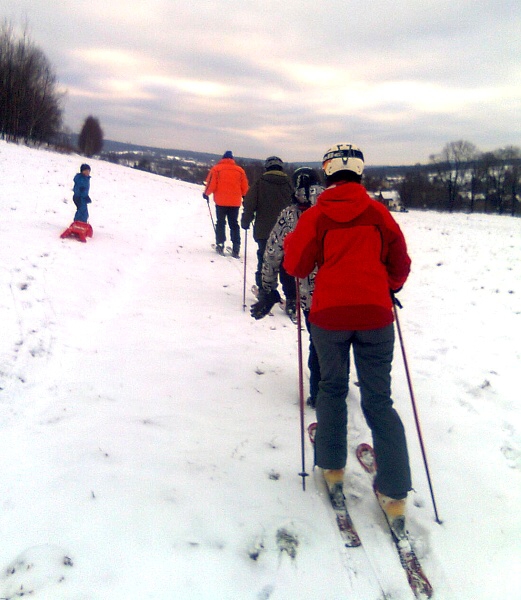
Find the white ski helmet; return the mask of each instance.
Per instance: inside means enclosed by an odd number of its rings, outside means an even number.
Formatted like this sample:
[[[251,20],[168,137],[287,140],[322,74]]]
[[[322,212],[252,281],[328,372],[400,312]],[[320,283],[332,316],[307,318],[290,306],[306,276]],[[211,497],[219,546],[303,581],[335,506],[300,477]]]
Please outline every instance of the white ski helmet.
[[[323,158],[322,169],[327,177],[331,176],[337,172],[346,170],[351,171],[358,175],[362,175],[364,168],[364,156],[360,149],[355,145],[347,143],[339,143],[328,149]]]

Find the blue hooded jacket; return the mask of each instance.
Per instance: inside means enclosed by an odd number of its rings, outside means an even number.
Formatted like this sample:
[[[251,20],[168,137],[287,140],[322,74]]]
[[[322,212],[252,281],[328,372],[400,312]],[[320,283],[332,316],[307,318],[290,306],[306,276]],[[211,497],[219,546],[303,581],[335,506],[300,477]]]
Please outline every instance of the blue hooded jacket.
[[[81,172],[74,175],[74,182],[73,195],[78,198],[88,203],[90,202],[89,194],[90,184],[90,176],[86,176]]]

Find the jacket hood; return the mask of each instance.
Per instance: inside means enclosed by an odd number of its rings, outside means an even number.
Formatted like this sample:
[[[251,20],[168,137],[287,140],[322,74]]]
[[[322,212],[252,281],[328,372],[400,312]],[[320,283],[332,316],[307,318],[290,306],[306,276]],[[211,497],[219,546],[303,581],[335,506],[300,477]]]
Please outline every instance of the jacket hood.
[[[289,180],[288,175],[282,171],[278,170],[271,170],[273,171],[268,171],[264,173],[261,177],[262,179],[274,184],[279,185],[287,185]]]
[[[370,205],[371,200],[363,186],[357,183],[350,182],[335,184],[326,189],[318,198],[316,205],[322,213],[336,222],[348,222],[359,216]]]
[[[232,158],[223,158],[219,160],[218,164],[236,164],[234,159]]]

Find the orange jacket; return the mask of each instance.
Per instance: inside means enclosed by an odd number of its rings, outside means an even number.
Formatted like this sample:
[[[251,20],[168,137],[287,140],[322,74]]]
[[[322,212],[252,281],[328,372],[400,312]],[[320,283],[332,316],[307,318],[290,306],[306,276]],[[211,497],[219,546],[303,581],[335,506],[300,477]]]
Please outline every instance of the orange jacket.
[[[213,194],[215,205],[240,207],[242,202],[242,197],[248,192],[248,180],[245,172],[241,167],[237,165],[233,159],[227,158],[223,158],[215,165],[209,171],[207,178],[205,193],[207,195]]]

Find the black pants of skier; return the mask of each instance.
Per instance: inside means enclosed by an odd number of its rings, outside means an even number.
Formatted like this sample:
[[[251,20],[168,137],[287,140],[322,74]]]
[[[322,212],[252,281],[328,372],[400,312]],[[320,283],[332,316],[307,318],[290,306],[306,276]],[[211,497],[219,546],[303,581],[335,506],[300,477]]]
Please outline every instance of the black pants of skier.
[[[321,376],[320,375],[320,366],[318,356],[313,341],[311,333],[311,325],[309,321],[309,310],[304,310],[305,323],[309,334],[309,348],[308,361],[307,363],[309,371],[309,385],[310,389],[311,405],[315,406],[318,393]],[[350,369],[350,361],[348,356],[346,363],[346,374],[348,387],[346,393],[347,397],[349,387]]]
[[[346,372],[346,364],[352,346],[360,387],[362,410],[372,435],[377,464],[376,487],[384,494],[397,499],[404,498],[411,487],[411,475],[404,427],[391,398],[391,369],[394,345],[394,325],[379,329],[363,331],[339,331],[325,330],[311,323],[311,335],[319,358],[321,378],[316,404],[317,426],[315,442],[315,458],[317,466],[327,469],[340,469],[345,467],[347,459],[347,405],[346,401],[348,384]]]
[[[296,287],[295,278],[287,273],[282,264],[281,263],[279,271],[279,278],[286,301],[296,301]],[[258,245],[257,254],[257,269],[255,275],[256,286],[260,289],[262,286],[262,268],[265,251],[268,239],[260,239],[256,241]]]
[[[239,207],[223,206],[216,205],[216,244],[221,245],[225,243],[226,239],[226,221],[227,219],[230,230],[230,236],[233,248],[234,251],[239,251],[241,243],[241,238],[240,227],[238,223]]]

